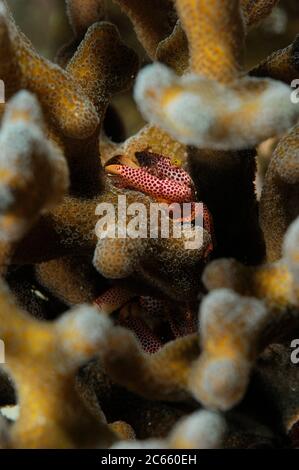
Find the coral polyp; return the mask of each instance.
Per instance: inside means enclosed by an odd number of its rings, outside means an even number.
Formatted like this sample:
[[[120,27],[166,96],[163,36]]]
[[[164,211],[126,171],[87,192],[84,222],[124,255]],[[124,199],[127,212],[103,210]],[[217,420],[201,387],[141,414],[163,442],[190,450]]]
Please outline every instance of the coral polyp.
[[[298,448],[299,410],[299,377],[293,345],[299,346],[299,138],[299,37],[295,35],[299,20],[294,3],[275,0],[66,0],[65,9],[70,31],[69,40],[45,59],[17,25],[10,8],[14,2],[0,0],[0,77],[6,93],[0,108],[0,340],[6,355],[0,363],[0,449],[18,449],[176,449],[257,448],[266,444],[272,448]],[[257,36],[262,45],[258,52],[251,46]],[[271,51],[272,38],[282,49]],[[26,12],[35,8],[29,0]]]

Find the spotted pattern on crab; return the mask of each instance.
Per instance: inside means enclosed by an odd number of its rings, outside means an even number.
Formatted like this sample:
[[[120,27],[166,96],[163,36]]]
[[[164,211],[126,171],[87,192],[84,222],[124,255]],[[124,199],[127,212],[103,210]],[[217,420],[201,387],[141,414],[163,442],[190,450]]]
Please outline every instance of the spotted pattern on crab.
[[[106,172],[114,176],[114,184],[120,187],[138,190],[151,196],[161,202],[165,202],[169,204],[168,208],[170,216],[178,222],[185,223],[192,223],[199,215],[203,215],[203,228],[211,234],[213,239],[206,252],[205,257],[208,257],[210,253],[214,248],[215,241],[213,237],[213,222],[212,217],[208,209],[204,204],[200,205],[196,204],[196,196],[193,181],[189,174],[182,168],[178,167],[172,163],[169,157],[158,154],[146,150],[141,152],[136,152],[134,158],[129,158],[124,155],[118,155],[113,157],[106,165]],[[182,214],[181,207],[178,212],[177,204],[192,202],[191,215]]]
[[[141,307],[142,307],[148,316],[157,318],[161,317],[165,308],[165,302],[162,300],[149,296],[141,296],[139,300]]]
[[[105,292],[94,302],[101,312],[108,314],[120,310],[118,315],[117,324],[127,328],[137,337],[146,353],[153,354],[159,350],[166,342],[193,333],[197,330],[197,315],[188,309],[185,314],[182,312],[174,311],[171,304],[167,301],[163,299],[159,299],[149,296],[140,296],[137,301],[137,296],[127,289],[119,286],[114,286]]]
[[[198,316],[193,314],[194,312],[187,310],[184,315],[173,315],[172,311],[168,316],[168,320],[174,339],[178,338],[195,333],[198,327]]]
[[[172,213],[175,220],[183,223],[195,221],[196,218],[199,226],[198,218],[203,216],[203,227],[208,231],[213,229],[212,217],[210,212],[205,204],[201,203],[200,204],[192,201],[191,204],[191,211],[188,211],[187,215],[182,212],[182,207],[177,205],[176,203],[170,204],[168,208],[170,214]]]
[[[120,312],[118,320],[119,325],[127,328],[133,332],[140,342],[144,351],[149,354],[153,354],[159,350],[163,345],[163,343],[158,337],[150,328],[142,317],[137,315],[132,312],[131,306],[125,306]]]
[[[183,169],[175,165],[173,165],[170,158],[153,153],[149,152],[137,152],[136,157],[142,168],[146,168],[148,172],[157,177],[163,179],[169,179],[190,187],[193,188],[193,182],[189,174]]]
[[[173,309],[173,305],[167,301],[148,296],[139,298],[140,305],[146,318],[156,319],[162,321],[166,320],[170,328],[168,332],[170,340],[192,334],[197,331],[198,325],[198,317],[196,308],[194,312],[190,307],[184,312]],[[163,338],[159,336],[159,337],[164,344]]]
[[[110,314],[114,312],[123,306],[136,296],[128,289],[123,288],[118,286],[113,286],[102,294],[102,295],[95,300],[94,303],[99,309],[102,313]]]
[[[181,183],[166,178],[162,179],[150,173],[145,168],[134,168],[124,165],[110,165],[106,167],[106,172],[119,176],[121,176],[122,182],[127,188],[138,190],[149,195],[158,200],[162,200],[170,202],[190,202],[194,198],[193,189]]]

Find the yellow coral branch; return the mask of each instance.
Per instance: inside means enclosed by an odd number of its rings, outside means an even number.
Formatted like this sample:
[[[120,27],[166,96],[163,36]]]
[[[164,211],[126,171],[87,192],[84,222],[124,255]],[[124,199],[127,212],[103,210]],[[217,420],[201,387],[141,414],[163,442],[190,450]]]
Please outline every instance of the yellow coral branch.
[[[298,151],[299,149],[299,127],[297,124],[279,143],[274,153],[267,171],[262,192],[260,204],[260,221],[266,243],[267,255],[268,261],[274,261],[279,259],[282,254],[282,248],[283,238],[289,225],[298,214],[297,209],[298,191],[299,169]]]
[[[77,369],[96,353],[102,340],[105,329],[104,321],[93,308],[84,306],[70,312],[53,323],[48,323],[35,320],[16,306],[6,286],[1,285],[0,294],[0,335],[6,343],[6,359],[5,368],[11,375],[16,385],[20,414],[19,418],[9,431],[7,447],[12,448],[69,448],[107,445],[116,438],[104,422],[89,413],[75,389],[75,376]]]
[[[0,189],[1,197],[0,222],[0,233],[1,239],[9,242],[20,240],[43,212],[48,211],[61,201],[68,188],[68,169],[67,164],[59,148],[53,143],[49,141],[45,135],[43,116],[39,105],[35,97],[24,91],[19,93],[7,104],[0,133],[0,144],[2,150],[0,160]]]
[[[227,83],[236,77],[240,71],[243,61],[242,57],[243,53],[244,27],[239,0],[176,0],[177,9],[184,29],[189,41],[191,61],[191,70],[195,73],[201,74],[211,79],[216,79],[223,83]]]

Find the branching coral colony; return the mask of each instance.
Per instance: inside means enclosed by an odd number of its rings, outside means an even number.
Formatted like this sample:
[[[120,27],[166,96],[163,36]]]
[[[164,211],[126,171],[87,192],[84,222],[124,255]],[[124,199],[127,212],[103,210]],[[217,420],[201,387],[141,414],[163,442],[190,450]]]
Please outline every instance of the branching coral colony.
[[[274,0],[115,0],[130,19],[152,64],[139,71],[137,54],[124,44],[115,26],[108,22],[104,0],[65,1],[74,39],[59,51],[56,64],[42,58],[17,27],[5,1],[0,0],[0,77],[6,85],[6,104],[1,106],[0,153],[0,232],[1,238],[0,337],[5,343],[6,355],[0,376],[0,406],[18,404],[19,416],[15,422],[0,416],[0,448],[84,448],[88,447],[139,448],[295,447],[299,445],[299,373],[291,359],[290,342],[299,330],[299,195],[297,185],[299,177],[299,104],[292,102],[290,83],[299,76],[299,40],[268,58],[247,75],[242,64],[246,32],[269,15],[278,2]],[[104,238],[96,238],[97,206],[102,202],[117,206],[120,196],[126,196],[128,203],[142,203],[147,209],[154,201],[175,204],[203,202],[202,245],[193,250],[185,249],[185,238],[114,238],[109,228]],[[115,111],[107,113],[114,95],[132,88],[135,78],[135,98],[148,123],[138,134],[119,144],[107,137],[117,118]],[[280,139],[266,173],[259,203],[254,190],[256,146],[272,136]],[[196,230],[191,223],[188,236]]]

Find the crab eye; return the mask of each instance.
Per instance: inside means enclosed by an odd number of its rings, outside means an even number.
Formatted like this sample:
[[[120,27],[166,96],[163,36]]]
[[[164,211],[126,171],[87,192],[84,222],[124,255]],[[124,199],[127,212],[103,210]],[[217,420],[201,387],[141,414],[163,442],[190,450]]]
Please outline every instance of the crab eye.
[[[182,162],[181,161],[177,159],[173,159],[172,161],[173,165],[180,167],[182,166]]]

